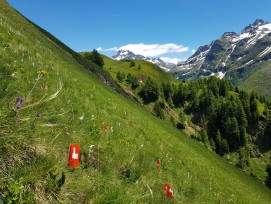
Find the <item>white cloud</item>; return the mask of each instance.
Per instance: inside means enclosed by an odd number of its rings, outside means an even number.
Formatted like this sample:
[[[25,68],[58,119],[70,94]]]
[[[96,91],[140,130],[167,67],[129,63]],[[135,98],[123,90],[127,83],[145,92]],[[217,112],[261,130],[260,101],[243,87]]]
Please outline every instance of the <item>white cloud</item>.
[[[99,51],[103,51],[103,48],[101,47],[99,47],[95,50]]]
[[[97,51],[117,51],[120,49],[118,47],[108,48],[110,49],[105,49],[101,47],[99,47],[98,46]]]
[[[135,54],[139,54],[148,57],[154,57],[168,53],[178,53],[185,52],[189,50],[188,47],[184,47],[183,45],[179,45],[171,43],[169,44],[146,44],[140,43],[138,44],[130,44],[120,47],[119,50],[129,50],[135,53]]]
[[[99,50],[97,51],[112,51],[125,50],[129,50],[136,54],[138,54],[142,55],[146,57],[154,57],[169,53],[178,53],[185,52],[189,51],[189,48],[182,45],[172,44],[174,43],[162,44],[148,44],[140,43],[138,44],[130,44],[123,46],[119,47],[115,47],[107,49],[104,49],[100,47],[98,48]]]
[[[191,52],[192,56],[196,51],[195,49],[192,49]]]
[[[186,60],[186,59],[173,58],[165,57],[161,57],[160,60],[161,58],[164,62],[168,63],[172,63],[177,65],[177,64]]]

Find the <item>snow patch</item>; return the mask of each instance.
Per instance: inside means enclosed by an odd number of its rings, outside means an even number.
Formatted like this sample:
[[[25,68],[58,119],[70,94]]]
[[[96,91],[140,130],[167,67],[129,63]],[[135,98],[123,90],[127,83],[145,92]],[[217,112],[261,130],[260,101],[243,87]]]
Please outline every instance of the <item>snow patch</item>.
[[[232,39],[232,42],[236,42],[246,38],[250,38],[252,35],[249,33],[243,33],[241,34],[237,37]]]
[[[259,26],[259,30],[263,30],[264,31],[267,33],[271,32],[271,23],[270,23],[268,24],[267,24]]]
[[[160,68],[161,68],[167,72],[169,72],[171,70],[168,68],[160,66]]]
[[[259,54],[259,57],[263,57],[262,56],[267,54],[270,52],[271,52],[271,47],[267,47],[266,49]]]
[[[251,60],[245,64],[245,66],[251,64],[254,60],[253,59]]]
[[[217,78],[218,76],[219,79],[223,79],[226,73],[225,71],[225,73],[221,72],[218,72]]]

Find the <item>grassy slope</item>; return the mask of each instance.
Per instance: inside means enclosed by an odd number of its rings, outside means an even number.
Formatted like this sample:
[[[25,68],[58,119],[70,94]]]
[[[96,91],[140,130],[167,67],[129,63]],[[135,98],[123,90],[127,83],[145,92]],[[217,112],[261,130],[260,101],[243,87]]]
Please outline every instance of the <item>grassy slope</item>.
[[[271,76],[271,62],[270,61],[264,62],[259,63],[258,67],[254,68],[257,70],[254,73],[249,76],[243,81],[239,84],[236,84],[243,88],[247,90],[253,90],[261,94],[269,97],[270,99],[271,95],[270,90],[271,90],[271,86],[270,82]]]
[[[104,60],[105,64],[104,67],[112,76],[115,80],[118,71],[122,72],[126,74],[130,73],[134,76],[139,77],[143,77],[141,78],[145,79],[149,76],[150,76],[155,80],[157,80],[160,84],[162,81],[167,82],[178,83],[179,81],[174,77],[170,75],[163,70],[157,66],[149,62],[141,60],[132,60],[136,63],[134,67],[130,67],[130,61],[128,60],[120,61],[116,61],[104,56]],[[137,69],[139,64],[141,65],[141,69]]]
[[[54,197],[65,203],[162,203],[166,202],[164,193],[161,189],[166,182],[170,183],[175,194],[177,203],[271,203],[270,190],[223,160],[170,126],[154,117],[134,103],[101,83],[96,77],[82,67],[68,54],[41,34],[36,28],[9,7],[4,1],[0,0],[0,68],[1,72],[0,117],[0,151],[4,153],[0,154],[0,187],[16,184],[23,186],[24,193],[30,191],[35,192],[35,198],[37,203],[52,203]],[[81,144],[81,151],[86,156],[81,158],[82,163],[80,168],[72,171],[66,168],[68,146],[71,142]],[[48,171],[61,175],[63,171],[66,175],[66,181],[59,193],[50,189]],[[14,111],[17,96],[24,97],[23,109]],[[162,162],[162,171],[158,174],[156,168],[156,158],[160,158]],[[107,133],[101,128],[104,124],[112,126],[111,132]],[[46,74],[39,74],[41,70],[46,70]],[[41,113],[41,117],[36,117],[37,113]],[[84,120],[78,119],[84,115]],[[92,144],[96,146],[90,150]]]

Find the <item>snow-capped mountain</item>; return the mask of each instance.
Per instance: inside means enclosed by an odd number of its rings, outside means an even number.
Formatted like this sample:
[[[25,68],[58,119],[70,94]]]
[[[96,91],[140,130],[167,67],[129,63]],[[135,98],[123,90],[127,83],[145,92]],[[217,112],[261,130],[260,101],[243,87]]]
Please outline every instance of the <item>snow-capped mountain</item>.
[[[155,64],[160,67],[166,71],[171,71],[169,70],[176,65],[173,64],[169,64],[163,61],[162,59],[158,58],[149,58],[142,55],[135,54],[132,52],[128,50],[120,50],[111,58],[114,60],[143,60],[148,61],[154,64]]]
[[[200,77],[216,75],[220,78],[225,78],[236,84],[240,84],[263,66],[267,66],[265,62],[271,60],[271,24],[262,20],[256,20],[253,24],[246,27],[238,34],[234,32],[225,32],[219,39],[215,40],[208,45],[201,46],[193,55],[184,62],[179,64],[174,70],[174,75],[180,79],[196,79]]]
[[[132,60],[130,59],[134,60],[137,59],[142,60],[146,60],[146,57],[145,57],[141,55],[137,55],[132,52],[128,50],[118,50],[118,52],[111,58],[114,60]]]

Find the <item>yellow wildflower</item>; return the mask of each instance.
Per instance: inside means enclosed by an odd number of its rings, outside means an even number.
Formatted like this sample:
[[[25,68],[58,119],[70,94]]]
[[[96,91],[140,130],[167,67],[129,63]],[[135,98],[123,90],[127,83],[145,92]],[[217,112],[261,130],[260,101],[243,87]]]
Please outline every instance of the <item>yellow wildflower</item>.
[[[43,75],[47,74],[47,71],[45,70],[41,70],[37,71],[38,74],[42,74]]]

